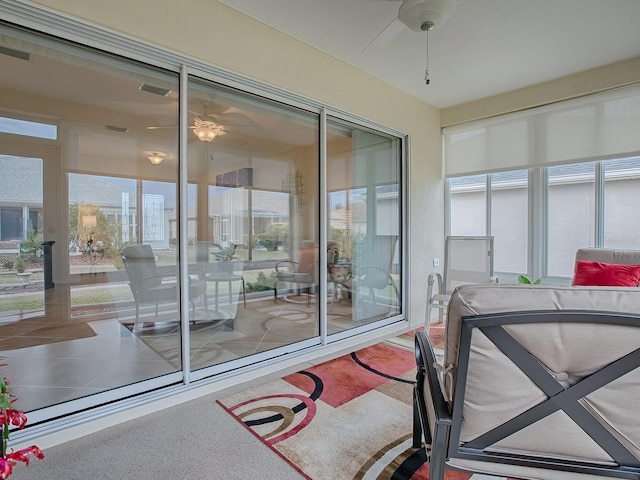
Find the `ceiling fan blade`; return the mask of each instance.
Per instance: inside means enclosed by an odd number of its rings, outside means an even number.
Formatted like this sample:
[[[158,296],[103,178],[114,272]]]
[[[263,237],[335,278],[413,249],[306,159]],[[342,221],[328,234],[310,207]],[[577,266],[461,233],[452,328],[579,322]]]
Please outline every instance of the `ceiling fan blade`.
[[[378,52],[387,46],[406,26],[396,17],[362,50],[362,54],[372,54]]]

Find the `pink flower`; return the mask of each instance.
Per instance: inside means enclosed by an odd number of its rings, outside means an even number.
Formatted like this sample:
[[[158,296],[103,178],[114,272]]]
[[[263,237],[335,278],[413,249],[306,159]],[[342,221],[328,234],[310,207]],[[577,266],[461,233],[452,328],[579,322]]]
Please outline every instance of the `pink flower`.
[[[5,413],[0,412],[0,423],[6,425],[12,425],[17,426],[21,429],[25,426],[27,422],[27,418],[22,411],[11,409],[6,409]]]
[[[11,475],[12,471],[12,463],[5,458],[4,457],[0,457],[0,478],[1,480],[5,480]]]
[[[27,466],[32,455],[39,459],[45,458],[39,447],[33,446],[16,451],[7,452],[7,446],[9,439],[9,426],[13,425],[21,429],[27,424],[27,416],[21,411],[10,408],[15,401],[8,391],[8,381],[3,376],[0,380],[0,452],[0,480],[7,480],[12,473],[12,469],[18,462],[22,462]]]
[[[6,480],[11,475],[13,466],[15,466],[18,461],[22,462],[28,465],[30,460],[30,455],[32,455],[39,459],[44,459],[44,454],[37,446],[32,446],[13,452],[7,453],[5,457],[0,457],[0,480]]]

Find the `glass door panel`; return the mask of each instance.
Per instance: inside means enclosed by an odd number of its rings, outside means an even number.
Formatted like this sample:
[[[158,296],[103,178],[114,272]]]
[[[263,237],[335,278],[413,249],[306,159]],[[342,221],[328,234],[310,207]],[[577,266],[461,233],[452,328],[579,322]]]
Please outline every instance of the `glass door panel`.
[[[318,268],[319,222],[318,194],[319,176],[319,116],[194,79],[189,88],[189,131],[188,160],[189,182],[197,186],[197,195],[189,197],[190,255],[207,283],[208,321],[196,321],[190,326],[191,364],[194,370],[216,365],[288,346],[319,336],[319,272]]]
[[[8,111],[0,113],[0,137],[26,150],[9,152],[0,148],[1,159],[15,170],[9,176],[3,164],[0,194],[2,227],[8,237],[20,240],[30,276],[29,284],[9,301],[14,321],[0,327],[0,362],[17,398],[17,407],[29,412],[32,423],[61,415],[92,405],[139,393],[180,380],[181,359],[175,227],[177,215],[176,188],[178,175],[178,75],[68,44],[60,45],[53,40],[0,25],[0,44],[20,49],[24,54],[19,58],[0,54],[0,94]],[[121,252],[130,247],[137,251],[133,270],[146,273],[141,295],[134,291],[135,275],[129,276]],[[47,288],[46,252],[33,247],[42,240],[53,241],[51,288]],[[54,162],[45,156],[30,154],[30,149],[44,149],[43,145],[55,153]],[[36,300],[24,303],[37,284]],[[39,129],[37,119],[46,119],[46,125]],[[20,128],[3,128],[9,121]]]
[[[328,270],[329,286],[328,333],[333,334],[395,316],[401,312],[401,273],[400,248],[401,242],[400,147],[398,138],[385,136],[339,120],[330,120],[328,124],[327,153],[328,229]]]

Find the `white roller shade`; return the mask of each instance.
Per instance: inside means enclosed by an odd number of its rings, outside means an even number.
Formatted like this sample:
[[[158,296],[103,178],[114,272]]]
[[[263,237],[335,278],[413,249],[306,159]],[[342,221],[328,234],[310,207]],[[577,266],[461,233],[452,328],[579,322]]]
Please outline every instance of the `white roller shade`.
[[[519,112],[443,128],[444,144],[445,174],[448,177],[522,168],[569,162],[577,162],[617,156],[636,155],[640,153],[640,84]]]

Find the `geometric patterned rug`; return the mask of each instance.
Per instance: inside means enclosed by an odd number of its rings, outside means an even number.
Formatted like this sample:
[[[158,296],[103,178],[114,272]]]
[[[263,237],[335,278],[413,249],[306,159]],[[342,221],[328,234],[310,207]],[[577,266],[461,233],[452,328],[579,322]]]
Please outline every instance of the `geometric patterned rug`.
[[[412,390],[416,372],[413,345],[413,335],[409,334],[383,342],[222,399],[217,402],[247,428],[307,478],[315,480],[360,479],[416,480],[429,478],[424,449],[412,448]],[[446,480],[495,480],[501,477],[446,471]]]

